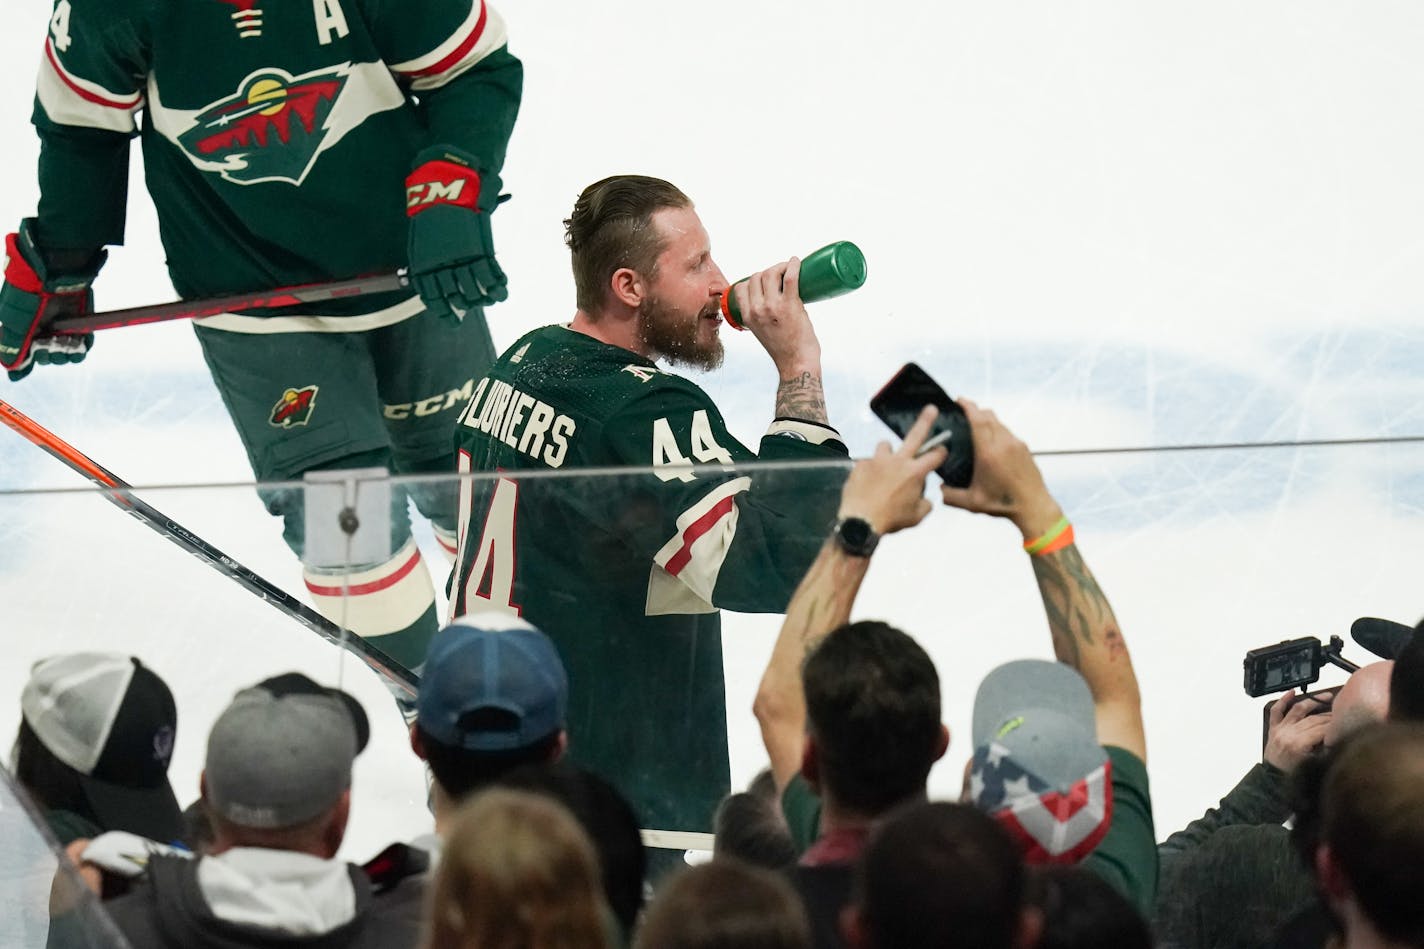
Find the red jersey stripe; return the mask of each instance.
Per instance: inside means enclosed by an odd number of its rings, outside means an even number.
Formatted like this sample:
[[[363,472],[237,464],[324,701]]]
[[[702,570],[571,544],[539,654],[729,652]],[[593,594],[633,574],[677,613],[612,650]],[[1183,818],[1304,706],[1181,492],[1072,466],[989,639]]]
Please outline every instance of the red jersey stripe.
[[[687,527],[682,536],[683,540],[682,546],[669,560],[665,568],[666,572],[673,576],[677,576],[691,560],[693,544],[704,535],[722,518],[729,514],[734,508],[735,496],[728,496]]]
[[[372,594],[393,586],[412,572],[421,560],[421,554],[417,548],[405,563],[389,576],[365,583],[349,586],[344,592],[352,596]],[[306,579],[306,585],[309,591],[317,596],[338,597],[343,596],[343,588],[339,586],[319,586]]]
[[[481,0],[480,14],[474,27],[464,40],[451,53],[433,65],[422,69],[403,73],[403,75],[412,78],[419,78],[438,74],[452,67],[465,57],[478,42],[484,30],[487,18],[487,5]]]
[[[86,101],[105,107],[128,111],[137,107],[141,100],[141,94],[136,93],[127,101],[107,98],[84,88],[77,84],[62,67],[55,55],[50,41],[46,40],[45,54],[52,67],[63,82],[74,92]]]

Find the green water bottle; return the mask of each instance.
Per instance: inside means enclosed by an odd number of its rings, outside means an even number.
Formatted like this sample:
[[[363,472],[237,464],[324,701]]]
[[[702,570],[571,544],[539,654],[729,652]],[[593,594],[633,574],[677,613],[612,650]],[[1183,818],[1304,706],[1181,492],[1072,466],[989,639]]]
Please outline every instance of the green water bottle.
[[[839,241],[816,250],[800,260],[799,293],[802,303],[811,303],[842,295],[858,288],[864,284],[867,274],[866,261],[860,249],[850,241]],[[734,329],[742,330],[740,309],[729,287],[722,297],[721,309],[724,318]],[[736,283],[746,282],[746,277]]]

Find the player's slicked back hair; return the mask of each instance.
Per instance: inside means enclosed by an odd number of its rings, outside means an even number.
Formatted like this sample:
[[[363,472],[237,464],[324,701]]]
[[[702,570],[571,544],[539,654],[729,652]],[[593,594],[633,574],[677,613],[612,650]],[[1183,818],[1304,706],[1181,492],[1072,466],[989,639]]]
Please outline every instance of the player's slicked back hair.
[[[852,899],[871,946],[905,949],[1008,949],[1013,943],[1026,897],[1026,876],[1018,849],[1006,831],[992,818],[970,805],[938,802],[913,804],[895,812],[873,834],[856,868]]]
[[[1329,768],[1321,801],[1320,838],[1328,846],[1367,917],[1384,936],[1408,945],[1424,945],[1424,901],[1419,901],[1418,881],[1424,878],[1424,726],[1412,723],[1374,726],[1351,737]]]
[[[663,179],[634,175],[621,175],[607,178],[588,186],[579,197],[569,218],[565,219],[565,242],[571,251],[577,306],[583,313],[595,315],[602,309],[613,273],[627,266],[650,278],[656,274],[656,263],[665,243],[651,222],[653,214],[664,208],[689,208],[693,203],[676,187]]]
[[[905,633],[882,622],[857,622],[834,629],[805,660],[802,671],[809,729],[816,745],[820,780],[840,805],[874,816],[912,797],[924,795],[926,778],[937,756],[941,730],[940,683],[933,662],[920,645]]]

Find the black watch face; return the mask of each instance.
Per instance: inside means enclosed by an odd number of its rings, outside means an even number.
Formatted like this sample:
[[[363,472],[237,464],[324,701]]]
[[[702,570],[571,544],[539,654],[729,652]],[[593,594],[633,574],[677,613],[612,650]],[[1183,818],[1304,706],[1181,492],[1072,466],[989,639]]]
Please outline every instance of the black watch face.
[[[844,521],[841,526],[841,533],[844,540],[849,547],[856,549],[863,549],[870,540],[872,532],[869,524],[865,520],[857,518],[851,518]]]

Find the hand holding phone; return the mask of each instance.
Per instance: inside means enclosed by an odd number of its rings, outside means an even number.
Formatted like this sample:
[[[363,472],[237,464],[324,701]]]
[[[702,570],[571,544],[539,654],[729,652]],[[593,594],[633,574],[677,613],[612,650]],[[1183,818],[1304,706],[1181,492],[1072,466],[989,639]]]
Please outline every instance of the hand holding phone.
[[[947,460],[935,470],[945,483],[953,487],[967,487],[973,479],[974,457],[971,430],[963,409],[918,365],[912,362],[902,367],[871,399],[870,406],[875,415],[903,440],[924,406],[933,404],[940,410],[930,435],[917,454],[922,454],[944,444],[948,451]]]

